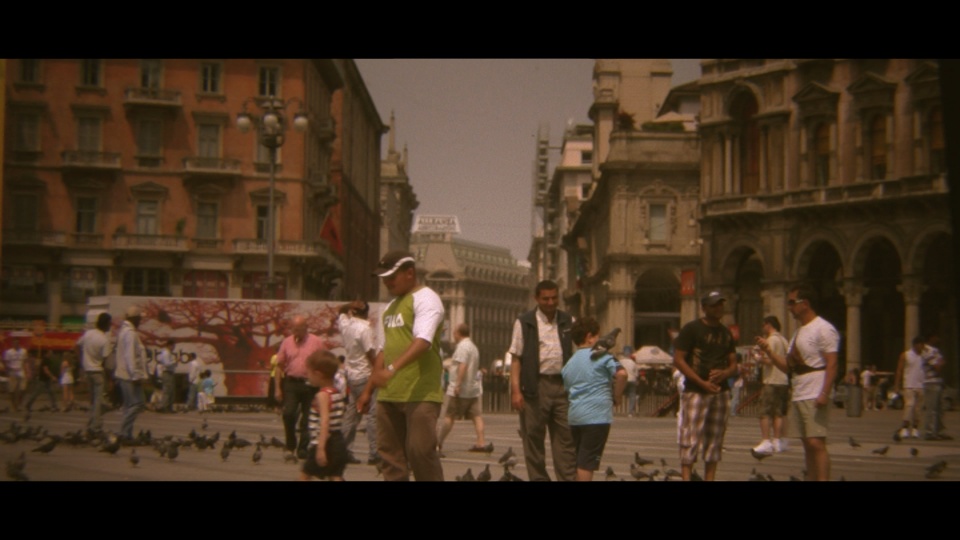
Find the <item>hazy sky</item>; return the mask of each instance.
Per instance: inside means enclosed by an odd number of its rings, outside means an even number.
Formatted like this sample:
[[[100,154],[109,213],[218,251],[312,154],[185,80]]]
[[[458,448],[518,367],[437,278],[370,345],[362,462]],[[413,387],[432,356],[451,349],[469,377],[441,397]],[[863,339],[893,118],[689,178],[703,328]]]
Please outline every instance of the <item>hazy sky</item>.
[[[468,59],[357,59],[357,64],[384,123],[389,124],[391,111],[395,112],[397,151],[408,146],[409,160],[407,171],[420,204],[417,214],[451,214],[459,216],[462,238],[509,248],[517,260],[526,260],[532,237],[532,175],[538,128],[542,122],[549,123],[550,145],[559,147],[567,122],[589,123],[588,111],[592,101],[592,59]],[[699,78],[699,60],[673,60],[673,85]],[[559,150],[550,150],[550,174],[559,157]],[[382,138],[383,156],[387,151],[389,135]]]

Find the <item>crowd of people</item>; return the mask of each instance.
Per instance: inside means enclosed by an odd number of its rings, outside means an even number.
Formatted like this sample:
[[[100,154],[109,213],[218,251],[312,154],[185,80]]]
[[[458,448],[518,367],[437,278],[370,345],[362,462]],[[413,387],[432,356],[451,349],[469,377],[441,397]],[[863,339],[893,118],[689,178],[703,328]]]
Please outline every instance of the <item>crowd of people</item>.
[[[303,460],[301,478],[343,479],[347,465],[362,463],[354,454],[357,429],[365,414],[368,464],[377,466],[386,481],[443,481],[443,445],[458,419],[471,420],[477,438],[470,451],[491,453],[494,445],[485,439],[481,402],[483,369],[467,323],[452,328],[455,350],[445,364],[441,347],[445,307],[436,292],[418,282],[414,257],[399,250],[383,256],[374,272],[394,297],[381,313],[383,331],[376,336],[369,319],[370,305],[362,300],[342,304],[337,318],[344,354],[337,358],[325,340],[309,331],[306,318],[295,316],[271,363],[270,399],[280,406],[288,455]],[[619,329],[603,329],[592,316],[578,319],[559,309],[559,285],[549,280],[538,283],[533,293],[536,307],[516,318],[508,353],[512,359],[508,373],[510,404],[517,414],[528,480],[550,480],[544,442],[549,435],[555,480],[590,481],[598,470],[613,420],[613,411],[626,395],[628,416],[636,411],[638,371],[627,346],[619,357],[612,354]],[[800,439],[805,455],[807,480],[829,480],[829,412],[841,338],[835,327],[815,313],[814,289],[802,283],[789,288],[786,307],[800,326],[788,341],[776,316],[765,317],[752,354],[761,367],[760,442],[752,451],[756,457],[787,451],[787,433]],[[112,345],[110,313],[100,313],[95,325],[77,341],[75,351],[33,360],[19,337],[3,354],[3,365],[14,410],[30,410],[40,393],[47,393],[56,410],[55,383],[60,382],[64,407],[73,406],[72,388],[81,367],[91,390],[89,429],[102,430],[108,380],[114,381],[122,394],[120,437],[132,439],[137,416],[146,408],[144,384],[154,375],[159,381],[155,412],[173,412],[176,393],[174,339],[161,340],[154,374],[148,373],[146,351],[137,330],[144,315],[139,307],[131,305]],[[722,455],[727,424],[737,405],[730,392],[742,383],[734,336],[722,320],[727,299],[717,290],[701,297],[702,316],[682,326],[673,342],[674,383],[678,393],[677,440],[682,479],[690,481],[697,460],[704,460],[704,480],[714,480]],[[894,438],[920,438],[920,408],[925,406],[924,439],[948,440],[942,420],[943,358],[933,339],[917,337],[899,359],[891,387],[904,403],[903,421]],[[215,379],[194,353],[188,365],[188,407],[205,411],[214,401]],[[878,381],[875,367],[846,374],[845,384],[864,388],[866,409],[873,408]]]

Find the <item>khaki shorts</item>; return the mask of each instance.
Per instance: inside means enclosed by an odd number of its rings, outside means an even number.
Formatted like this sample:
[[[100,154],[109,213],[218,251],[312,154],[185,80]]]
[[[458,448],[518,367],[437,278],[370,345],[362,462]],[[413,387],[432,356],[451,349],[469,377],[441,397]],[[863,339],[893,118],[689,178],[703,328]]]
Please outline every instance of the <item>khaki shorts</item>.
[[[766,417],[781,417],[786,416],[790,393],[790,387],[785,385],[764,385],[762,389],[760,411],[759,415],[761,418]]]
[[[12,374],[8,376],[7,384],[8,392],[12,393],[18,391],[23,391],[26,387],[25,380],[22,375],[16,375]]]
[[[828,422],[829,404],[823,407],[817,407],[815,398],[810,400],[793,401],[791,407],[792,411],[789,417],[790,431],[800,438],[826,438],[828,430]]]
[[[480,398],[462,398],[451,396],[446,412],[446,416],[456,419],[464,418],[469,420],[481,415]]]

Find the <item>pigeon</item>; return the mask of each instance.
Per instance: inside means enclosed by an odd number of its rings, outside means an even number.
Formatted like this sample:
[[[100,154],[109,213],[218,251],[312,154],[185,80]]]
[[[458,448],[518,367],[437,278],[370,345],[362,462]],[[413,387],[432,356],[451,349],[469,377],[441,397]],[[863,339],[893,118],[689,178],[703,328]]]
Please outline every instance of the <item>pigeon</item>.
[[[292,463],[296,464],[298,462],[298,458],[296,456],[293,452],[285,452],[284,455],[284,462],[287,463]],[[378,471],[379,473],[379,468]]]
[[[789,479],[791,480],[789,481],[802,481],[801,479],[793,475],[790,475]]]
[[[750,452],[752,456],[753,457],[759,461],[761,461],[766,458],[771,456],[773,454],[763,453],[757,452],[755,449],[751,448]]]
[[[883,456],[887,453],[890,447],[888,446],[884,446],[884,447],[872,450],[872,454],[877,454]]]
[[[490,471],[490,466],[491,465],[487,464],[484,470],[477,475],[476,480],[480,482],[489,482],[492,478],[492,474]]]
[[[129,458],[129,461],[133,467],[137,467],[140,461],[140,457],[136,454],[136,450],[132,448],[131,453],[131,454]]]
[[[648,460],[643,458],[639,455],[639,452],[635,452],[635,464],[642,467],[654,463],[652,460]]]
[[[226,462],[230,454],[230,446],[226,444],[224,444],[221,449],[220,454],[221,457],[223,462]]]
[[[167,458],[171,461],[173,461],[178,457],[179,451],[177,446],[170,446],[167,451]]]
[[[507,451],[499,458],[498,462],[499,464],[503,464],[507,462],[511,457],[515,456],[514,451],[513,453],[512,447],[509,447]]]
[[[285,448],[285,443],[276,437],[272,437],[270,441],[270,445],[277,448]]]
[[[704,479],[699,475],[695,469],[694,468],[691,472],[690,480],[693,481],[704,481]]]
[[[664,458],[660,458],[661,466],[663,467],[667,467],[667,463],[665,459]]]
[[[28,479],[24,472],[26,461],[25,452],[21,452],[20,456],[16,459],[7,462],[7,477],[16,481],[27,481]]]
[[[38,452],[46,454],[50,453],[60,442],[60,438],[51,438],[49,441],[33,449],[32,452]]]
[[[606,354],[615,347],[617,337],[622,330],[618,327],[607,334],[599,338],[593,346],[592,348],[591,359],[596,360]]]
[[[682,478],[682,474],[674,469],[671,468],[666,471],[665,474],[667,478],[671,477],[675,477]]]
[[[851,435],[849,438],[849,445],[854,448],[858,448],[861,447],[861,444],[855,440]]]
[[[639,466],[635,463],[630,465],[630,473],[633,478],[638,481],[646,479],[650,479],[650,475],[641,470]]]
[[[511,456],[508,460],[503,463],[504,469],[508,469],[512,468],[516,466],[518,462],[518,460],[516,456]]]
[[[456,476],[456,481],[461,482],[471,482],[476,481],[472,473],[471,468],[468,468],[464,475],[460,476]]]
[[[259,463],[262,458],[262,452],[260,443],[257,443],[255,451],[252,456],[252,460],[254,464],[259,464]]]
[[[240,438],[234,438],[232,444],[233,448],[244,448],[253,444],[248,440]]]
[[[202,430],[207,430],[208,426],[208,422],[206,418],[204,418],[201,425]]]
[[[937,462],[930,466],[926,468],[927,473],[925,474],[925,478],[930,479],[937,478],[945,470],[947,466],[947,462],[942,460]]]
[[[912,457],[916,457],[919,455],[919,451],[917,448],[913,447],[911,447],[910,450],[910,454]]]
[[[899,430],[898,430],[894,432],[893,436],[893,440],[898,443],[901,442],[902,438],[900,435]]]
[[[498,481],[510,481],[519,482],[524,480],[515,475],[506,468],[504,474]]]
[[[116,435],[110,434],[104,437],[102,445],[100,449],[101,452],[106,452],[112,455],[116,455],[119,450],[121,446],[121,440]]]
[[[609,481],[616,480],[617,476],[612,467],[613,466],[609,466],[606,468],[605,475],[605,480]]]

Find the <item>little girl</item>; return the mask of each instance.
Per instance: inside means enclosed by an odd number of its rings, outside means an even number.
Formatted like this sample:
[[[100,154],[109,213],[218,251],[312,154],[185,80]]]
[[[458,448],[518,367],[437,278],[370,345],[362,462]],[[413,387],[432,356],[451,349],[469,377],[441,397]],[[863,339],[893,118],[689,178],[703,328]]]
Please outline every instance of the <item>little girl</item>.
[[[204,371],[200,374],[201,380],[199,385],[201,390],[197,396],[197,404],[199,412],[205,412],[210,404],[215,403],[214,390],[216,383],[212,378],[212,373],[209,369]]]
[[[60,368],[59,381],[62,388],[64,408],[64,412],[68,412],[72,409],[74,400],[74,393],[73,389],[74,381],[73,367],[70,359],[72,354],[68,353],[64,355]]]

